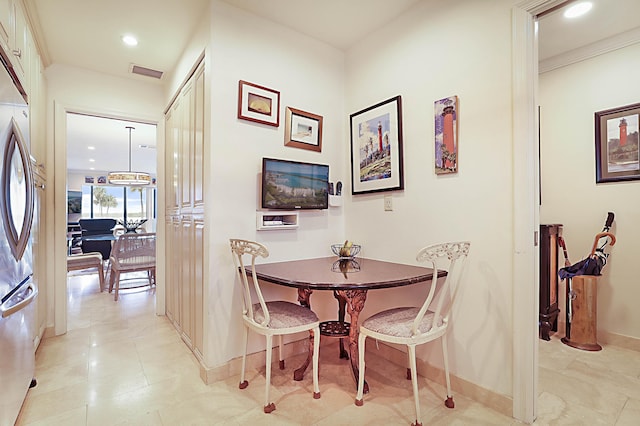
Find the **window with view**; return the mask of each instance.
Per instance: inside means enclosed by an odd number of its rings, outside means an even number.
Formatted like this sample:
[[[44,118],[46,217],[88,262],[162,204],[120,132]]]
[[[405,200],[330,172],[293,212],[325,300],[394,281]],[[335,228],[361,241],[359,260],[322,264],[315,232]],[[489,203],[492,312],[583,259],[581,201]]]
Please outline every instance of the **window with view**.
[[[112,218],[121,221],[125,221],[138,220],[149,217],[148,212],[147,200],[150,195],[155,199],[155,188],[149,187],[128,187],[110,186],[102,185],[98,186],[88,185],[83,185],[82,190],[82,218]],[[155,211],[152,211],[151,217],[155,217]],[[153,209],[153,202],[150,207]]]

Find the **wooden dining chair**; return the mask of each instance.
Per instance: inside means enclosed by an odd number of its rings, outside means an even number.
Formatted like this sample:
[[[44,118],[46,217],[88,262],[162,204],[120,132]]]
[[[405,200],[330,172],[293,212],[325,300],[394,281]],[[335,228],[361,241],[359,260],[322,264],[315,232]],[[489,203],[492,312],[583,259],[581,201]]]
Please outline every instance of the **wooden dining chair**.
[[[361,324],[358,343],[359,355],[359,372],[357,396],[355,402],[357,406],[363,405],[363,400],[365,365],[365,343],[367,336],[377,340],[394,344],[406,345],[409,358],[407,377],[412,380],[416,420],[412,425],[418,426],[422,425],[421,420],[416,365],[416,346],[441,338],[447,391],[445,406],[449,408],[455,408],[450,384],[446,336],[451,320],[450,314],[452,305],[458,292],[458,287],[470,246],[470,242],[452,242],[425,247],[418,252],[416,259],[421,262],[429,262],[433,270],[434,279],[431,283],[427,282],[430,286],[428,294],[421,306],[395,308],[376,313]],[[436,287],[435,277],[437,277],[442,263],[449,263],[445,269],[447,274],[436,298],[434,298]]]
[[[260,243],[239,239],[230,239],[231,248],[235,266],[239,275],[239,281],[242,286],[242,314],[244,325],[243,347],[244,347],[239,388],[244,390],[248,385],[245,375],[248,335],[249,329],[266,337],[266,383],[264,412],[269,413],[276,409],[275,404],[270,401],[271,365],[273,344],[272,339],[274,335],[279,337],[279,361],[280,369],[284,369],[283,346],[283,336],[306,331],[313,333],[314,339],[313,356],[312,360],[313,368],[313,399],[321,398],[318,383],[318,364],[320,333],[318,317],[311,309],[289,301],[265,301],[255,271],[255,262],[258,257],[266,258],[269,254],[267,248]],[[251,266],[251,273],[247,274],[246,266]]]
[[[98,274],[100,290],[102,292],[105,286],[104,279],[104,272],[102,256],[98,251],[93,253],[78,254],[67,256],[67,272],[74,271],[96,268]]]
[[[114,300],[117,301],[119,296],[121,274],[141,271],[146,272],[149,285],[151,288],[155,283],[156,261],[156,233],[126,233],[119,236],[114,245],[109,260],[109,290],[110,294],[115,288],[114,295]]]

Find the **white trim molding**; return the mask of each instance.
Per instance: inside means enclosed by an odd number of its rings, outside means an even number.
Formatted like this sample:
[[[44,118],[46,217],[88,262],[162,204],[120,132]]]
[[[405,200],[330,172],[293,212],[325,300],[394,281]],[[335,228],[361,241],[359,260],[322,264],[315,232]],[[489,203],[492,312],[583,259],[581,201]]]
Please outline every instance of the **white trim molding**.
[[[636,28],[599,41],[546,59],[539,62],[539,73],[544,73],[601,55],[612,51],[633,45],[640,42],[640,28]]]

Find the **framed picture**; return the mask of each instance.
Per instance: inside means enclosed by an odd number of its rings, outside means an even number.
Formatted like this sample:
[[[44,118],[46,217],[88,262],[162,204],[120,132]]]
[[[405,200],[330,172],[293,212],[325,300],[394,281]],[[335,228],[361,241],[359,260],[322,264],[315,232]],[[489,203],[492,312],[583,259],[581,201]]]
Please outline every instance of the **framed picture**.
[[[639,129],[640,103],[594,113],[595,115],[595,148],[596,170],[596,183],[600,183],[640,179],[639,146]]]
[[[280,92],[261,86],[241,80],[239,82],[238,105],[238,118],[277,127],[279,126]]]
[[[403,170],[403,142],[401,96],[397,96],[350,115],[351,141],[352,194],[358,194],[394,190],[400,190],[404,188]]]
[[[293,108],[287,106],[286,110],[285,129],[284,144],[287,146],[321,152],[322,142],[322,133],[323,117],[318,115]]]
[[[435,174],[445,174],[456,173],[458,170],[458,126],[457,122],[458,108],[458,100],[457,96],[453,96],[435,101],[434,107],[435,115]]]

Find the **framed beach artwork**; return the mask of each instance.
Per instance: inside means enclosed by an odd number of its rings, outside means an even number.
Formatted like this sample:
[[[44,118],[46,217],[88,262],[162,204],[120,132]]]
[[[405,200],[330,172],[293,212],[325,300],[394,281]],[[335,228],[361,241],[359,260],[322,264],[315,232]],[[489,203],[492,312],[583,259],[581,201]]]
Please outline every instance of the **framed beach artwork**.
[[[352,195],[382,191],[399,190],[404,189],[403,162],[402,103],[401,96],[397,96],[350,115],[351,141]]]
[[[435,173],[439,175],[455,173],[458,171],[458,123],[457,119],[458,111],[458,96],[452,96],[435,101]]]
[[[238,118],[259,123],[279,127],[280,92],[255,84],[240,80],[238,92],[238,109],[237,114]]]
[[[322,133],[323,117],[321,116],[290,107],[286,107],[285,131],[284,142],[285,146],[298,148],[321,152],[322,144]]]
[[[596,183],[635,180],[640,179],[639,147],[639,131],[640,103],[602,111],[595,113],[595,148],[596,170]]]

